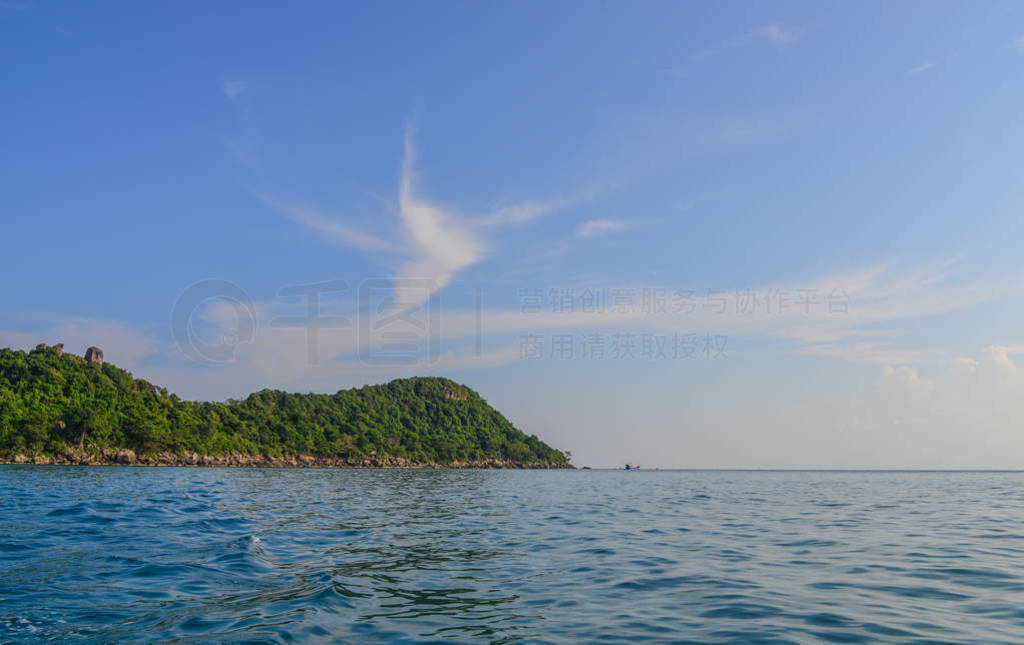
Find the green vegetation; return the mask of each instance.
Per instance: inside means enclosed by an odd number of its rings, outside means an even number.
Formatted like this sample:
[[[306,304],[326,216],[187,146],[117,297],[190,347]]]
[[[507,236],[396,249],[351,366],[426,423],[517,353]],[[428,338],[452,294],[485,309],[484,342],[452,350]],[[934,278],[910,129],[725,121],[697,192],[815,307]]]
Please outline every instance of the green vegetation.
[[[94,365],[77,356],[44,347],[28,352],[0,349],[0,457],[9,458],[18,454],[52,455],[83,447],[88,450],[129,448],[139,454],[195,452],[205,456],[236,452],[274,457],[305,455],[351,459],[369,456],[402,458],[417,462],[449,463],[456,461],[510,460],[523,464],[566,464],[567,455],[520,431],[475,392],[448,379],[434,377],[399,379],[386,384],[339,391],[334,394],[293,394],[269,389],[254,393],[244,400],[222,403],[185,401],[110,364]]]

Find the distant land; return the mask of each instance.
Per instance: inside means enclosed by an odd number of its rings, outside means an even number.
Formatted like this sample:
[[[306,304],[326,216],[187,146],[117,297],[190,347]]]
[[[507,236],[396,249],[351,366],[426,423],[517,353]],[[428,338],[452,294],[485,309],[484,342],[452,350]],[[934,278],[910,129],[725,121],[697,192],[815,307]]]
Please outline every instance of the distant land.
[[[518,429],[473,390],[443,377],[414,377],[326,394],[298,394],[266,389],[239,400],[212,402],[186,401],[103,360],[103,352],[92,346],[83,357],[64,352],[61,344],[53,346],[40,345],[30,352],[0,348],[0,463],[131,465],[507,468],[572,468],[567,454]]]

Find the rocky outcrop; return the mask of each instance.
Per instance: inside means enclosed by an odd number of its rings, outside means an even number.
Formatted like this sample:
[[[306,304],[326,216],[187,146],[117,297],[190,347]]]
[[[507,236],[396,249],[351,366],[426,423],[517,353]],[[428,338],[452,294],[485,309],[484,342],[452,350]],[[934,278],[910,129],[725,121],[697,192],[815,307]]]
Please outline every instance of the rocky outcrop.
[[[104,358],[103,357],[103,351],[97,347],[93,346],[86,349],[85,357],[86,363],[102,366]]]
[[[58,343],[51,347],[58,356],[62,356],[64,351],[64,343]],[[34,351],[44,351],[50,349],[50,346],[45,343],[40,343],[35,346]],[[102,357],[102,351],[101,354]]]
[[[327,468],[385,468],[408,469],[573,469],[572,465],[547,463],[522,463],[509,460],[492,459],[477,461],[458,461],[445,464],[433,462],[418,462],[399,457],[338,458],[307,455],[273,457],[265,455],[252,455],[236,452],[217,455],[201,455],[187,451],[181,454],[162,452],[151,455],[138,455],[130,449],[110,450],[98,450],[94,446],[88,450],[71,449],[62,454],[51,456],[28,456],[21,454],[8,458],[0,458],[0,464],[73,465],[112,466],[185,466],[208,467]]]

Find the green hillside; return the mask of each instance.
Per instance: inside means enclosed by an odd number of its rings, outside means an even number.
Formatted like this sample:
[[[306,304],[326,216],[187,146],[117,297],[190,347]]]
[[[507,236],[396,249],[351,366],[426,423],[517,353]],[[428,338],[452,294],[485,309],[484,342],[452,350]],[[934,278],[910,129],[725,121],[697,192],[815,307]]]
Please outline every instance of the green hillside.
[[[391,457],[418,463],[480,462],[493,459],[525,466],[567,466],[567,455],[520,431],[475,392],[446,378],[416,377],[329,394],[296,394],[270,390],[259,391],[240,401],[222,403],[186,401],[109,363],[98,365],[48,346],[26,352],[0,348],[0,457],[9,459],[16,455],[55,455],[78,451],[95,453],[129,449],[140,455],[197,453],[201,455],[245,454],[278,457],[308,455],[353,461],[369,457]]]

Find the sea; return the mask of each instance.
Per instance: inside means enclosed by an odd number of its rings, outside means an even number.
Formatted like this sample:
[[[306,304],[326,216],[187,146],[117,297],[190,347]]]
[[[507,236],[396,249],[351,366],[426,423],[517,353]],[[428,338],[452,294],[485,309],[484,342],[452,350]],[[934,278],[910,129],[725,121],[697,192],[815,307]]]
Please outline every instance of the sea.
[[[17,466],[0,466],[0,642],[262,642],[501,643],[656,642],[765,643],[979,643],[1024,641],[1024,472],[619,471],[356,470]]]

